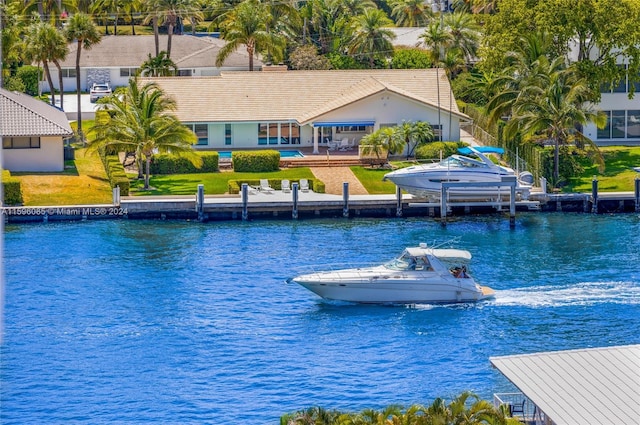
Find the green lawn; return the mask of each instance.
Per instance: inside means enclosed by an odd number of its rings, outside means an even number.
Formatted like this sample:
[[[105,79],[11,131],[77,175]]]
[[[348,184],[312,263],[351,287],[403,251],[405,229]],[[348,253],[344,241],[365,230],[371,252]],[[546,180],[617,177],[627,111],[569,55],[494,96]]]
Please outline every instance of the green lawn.
[[[222,172],[218,173],[182,174],[170,175],[161,175],[151,176],[150,181],[151,190],[142,190],[144,182],[141,180],[132,180],[130,195],[134,196],[139,195],[143,196],[148,195],[191,195],[196,193],[198,184],[203,184],[204,188],[205,194],[223,194],[228,192],[228,180],[253,179],[259,179],[263,178],[272,179],[285,179],[296,180],[302,178],[306,178],[310,179],[314,177],[309,168],[293,168],[272,172],[250,173]],[[137,176],[132,174],[128,176],[133,179]]]
[[[370,194],[393,194],[396,190],[395,184],[391,182],[382,180],[385,174],[391,171],[387,169],[373,168],[368,168],[360,166],[352,166],[351,169],[354,174]]]
[[[584,171],[580,177],[571,180],[569,184],[563,188],[563,192],[591,192],[592,188],[592,180],[595,175],[598,180],[598,190],[606,192],[625,192],[634,191],[634,181],[638,174],[631,168],[640,166],[640,147],[625,147],[616,146],[612,147],[603,147],[599,149],[604,155],[606,167],[603,173],[600,173],[596,165],[587,162],[580,164],[584,167]]]

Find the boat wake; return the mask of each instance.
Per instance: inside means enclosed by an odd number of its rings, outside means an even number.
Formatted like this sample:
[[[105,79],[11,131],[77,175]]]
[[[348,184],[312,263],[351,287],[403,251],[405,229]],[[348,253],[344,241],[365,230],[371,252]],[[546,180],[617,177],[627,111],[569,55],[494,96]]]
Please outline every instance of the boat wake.
[[[500,306],[558,307],[584,305],[609,304],[640,305],[640,286],[639,282],[623,281],[612,281],[610,282],[583,282],[568,286],[537,286],[507,290],[497,290],[492,304]]]

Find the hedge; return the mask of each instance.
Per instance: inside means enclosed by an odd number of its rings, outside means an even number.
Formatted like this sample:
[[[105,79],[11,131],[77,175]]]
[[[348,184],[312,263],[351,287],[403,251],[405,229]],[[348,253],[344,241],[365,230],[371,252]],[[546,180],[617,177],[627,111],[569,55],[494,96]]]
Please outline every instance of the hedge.
[[[415,155],[417,159],[435,159],[440,158],[442,152],[442,158],[445,158],[454,154],[458,153],[458,148],[466,146],[465,142],[430,142],[419,146],[416,150]]]
[[[100,152],[100,156],[103,162],[108,179],[112,188],[120,187],[120,196],[129,196],[130,182],[125,172],[124,168],[117,155],[106,155],[102,149]]]
[[[196,168],[187,158],[169,154],[162,154],[154,155],[151,162],[150,173],[153,174],[181,174],[204,173],[219,172],[219,156],[218,152],[198,152],[203,161],[201,168]]]
[[[264,172],[279,171],[280,153],[275,150],[261,150],[259,151],[233,151],[232,156],[233,168],[235,172]]]
[[[241,186],[245,183],[252,187],[259,187],[261,179],[244,179],[240,180],[228,180],[228,194],[239,194]],[[309,183],[309,189],[317,193],[325,193],[325,185],[322,181],[315,179],[307,179]],[[281,190],[281,183],[283,179],[268,179],[269,186],[276,190]],[[299,179],[289,179],[291,186],[295,183],[299,183]]]
[[[3,195],[4,195],[3,202],[4,205],[19,205],[23,204],[23,200],[20,181],[12,177],[9,170],[3,170],[2,173]]]

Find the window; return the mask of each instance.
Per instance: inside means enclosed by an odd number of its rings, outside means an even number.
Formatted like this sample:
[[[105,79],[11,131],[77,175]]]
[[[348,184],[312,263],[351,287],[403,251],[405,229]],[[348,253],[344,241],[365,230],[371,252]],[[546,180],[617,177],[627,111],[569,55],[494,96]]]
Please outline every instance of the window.
[[[597,130],[597,139],[615,139],[636,138],[640,137],[640,110],[631,110],[627,111],[623,110],[615,110],[613,111],[603,111],[607,117],[607,123],[605,128]]]
[[[120,77],[131,77],[135,76],[138,70],[138,68],[120,68]]]
[[[268,124],[264,123],[259,123],[258,126],[258,145],[266,145],[268,142]]]
[[[4,137],[3,140],[3,149],[40,149],[40,137]]]
[[[195,123],[193,124],[186,124],[187,127],[193,131],[196,135],[198,139],[196,145],[208,145],[208,124],[201,124]]]
[[[232,143],[232,133],[231,124],[225,124],[225,145],[231,145]]]
[[[190,69],[179,69],[177,73],[177,76],[185,77],[189,77],[192,76],[192,70]]]
[[[362,133],[366,132],[366,126],[357,126],[353,125],[355,126],[337,126],[336,129],[336,133],[354,133],[358,132]]]
[[[627,113],[627,129],[626,133],[628,138],[636,138],[640,137],[640,110],[628,110]]]
[[[76,76],[76,69],[74,68],[62,68],[61,70],[62,78],[75,78]]]
[[[626,133],[625,130],[625,110],[613,110],[611,117],[611,138],[625,138]]]
[[[434,136],[433,141],[442,141],[442,125],[440,125],[430,124],[432,128]]]

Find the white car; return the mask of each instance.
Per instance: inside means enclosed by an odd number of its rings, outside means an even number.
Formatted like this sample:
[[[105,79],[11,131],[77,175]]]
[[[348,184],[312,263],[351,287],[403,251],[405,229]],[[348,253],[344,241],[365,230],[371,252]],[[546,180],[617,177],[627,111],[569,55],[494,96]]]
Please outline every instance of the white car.
[[[112,90],[108,83],[94,83],[90,90],[90,100],[93,104],[96,101],[101,98],[112,94]]]

